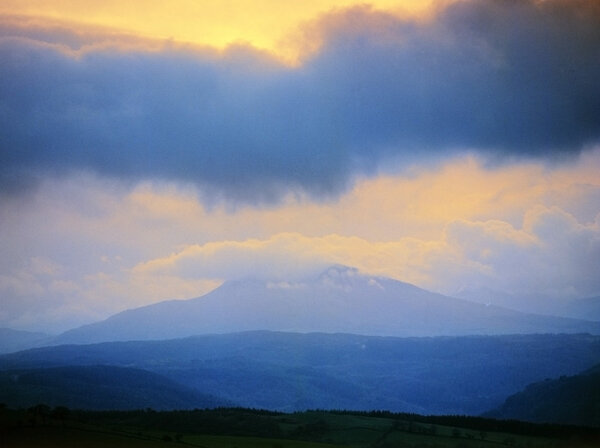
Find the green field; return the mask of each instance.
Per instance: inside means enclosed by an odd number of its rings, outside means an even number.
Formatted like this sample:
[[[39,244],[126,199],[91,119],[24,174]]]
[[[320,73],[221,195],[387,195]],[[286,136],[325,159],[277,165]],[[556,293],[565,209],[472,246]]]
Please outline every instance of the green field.
[[[59,413],[45,407],[27,410],[1,410],[0,444],[1,448],[90,447],[143,447],[268,448],[324,448],[341,447],[364,448],[494,448],[509,447],[532,448],[592,448],[600,446],[600,431],[595,429],[506,422],[464,417],[427,417],[406,414],[329,412],[314,411],[290,414],[284,414],[244,409],[227,409],[161,412],[146,410],[123,412],[110,411],[104,412],[71,411]],[[494,427],[501,430],[489,430]]]

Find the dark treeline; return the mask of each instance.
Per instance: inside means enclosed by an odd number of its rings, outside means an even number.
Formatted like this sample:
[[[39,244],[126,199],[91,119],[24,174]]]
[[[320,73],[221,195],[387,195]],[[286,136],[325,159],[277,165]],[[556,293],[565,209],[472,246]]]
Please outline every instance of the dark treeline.
[[[90,422],[107,425],[133,426],[145,429],[159,428],[175,432],[186,432],[219,435],[246,436],[275,438],[284,436],[277,422],[273,417],[282,415],[276,412],[258,409],[230,408],[158,411],[148,408],[144,410],[120,411],[72,411],[72,418],[85,423]]]
[[[331,430],[335,430],[327,416],[355,416],[390,420],[390,427],[388,431],[396,431],[420,434],[436,435],[438,429],[436,425],[454,428],[454,437],[463,437],[462,430],[477,431],[482,440],[488,433],[507,433],[515,435],[570,440],[577,439],[600,440],[600,428],[583,427],[553,424],[539,424],[513,420],[497,420],[489,418],[455,415],[441,416],[426,416],[410,413],[395,413],[387,411],[316,410],[292,413],[275,412],[261,409],[235,408],[226,407],[211,409],[156,411],[150,408],[126,411],[103,411],[73,410],[60,406],[53,409],[48,406],[41,404],[27,409],[9,410],[0,405],[0,409],[19,414],[19,425],[32,426],[48,424],[52,419],[64,425],[65,421],[97,425],[114,429],[127,428],[137,428],[141,431],[161,430],[179,434],[186,433],[309,440],[318,440]]]
[[[284,436],[277,422],[273,417],[291,417],[312,412],[322,414],[348,415],[390,419],[398,422],[448,426],[480,431],[495,432],[503,432],[521,435],[569,439],[574,436],[600,436],[600,429],[596,428],[568,425],[535,423],[513,420],[502,420],[462,415],[428,416],[411,413],[396,413],[388,411],[316,410],[290,414],[260,409],[252,409],[237,407],[224,407],[213,409],[158,411],[151,409],[125,411],[93,411],[73,410],[68,414],[72,418],[83,422],[87,421],[118,425],[128,425],[151,428],[156,427],[182,432],[190,432],[270,437],[279,437]],[[407,426],[407,431],[412,431],[414,426]],[[398,424],[398,430],[404,427]]]

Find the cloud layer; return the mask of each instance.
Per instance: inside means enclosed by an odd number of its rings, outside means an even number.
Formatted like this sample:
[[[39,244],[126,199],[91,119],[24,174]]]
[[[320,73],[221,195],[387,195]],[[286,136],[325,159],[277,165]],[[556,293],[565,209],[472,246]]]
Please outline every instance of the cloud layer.
[[[352,265],[370,274],[387,276],[451,295],[463,288],[501,290],[519,298],[535,296],[539,300],[526,308],[543,312],[546,298],[562,300],[599,295],[600,280],[596,273],[600,251],[600,148],[582,156],[578,163],[547,168],[532,163],[486,168],[472,158],[456,159],[440,167],[413,172],[411,177],[385,176],[362,180],[335,202],[323,203],[289,198],[277,207],[242,207],[232,210],[222,205],[209,208],[198,201],[192,189],[171,184],[145,183],[130,189],[104,179],[81,176],[46,181],[26,200],[5,201],[0,211],[2,257],[0,261],[0,326],[55,330],[93,321],[125,309],[168,299],[198,297],[223,281],[252,277],[295,282],[335,264]]]
[[[161,179],[194,183],[209,197],[252,203],[277,201],[290,192],[306,193],[319,198],[336,196],[347,189],[358,176],[375,174],[383,165],[400,167],[434,159],[445,159],[461,151],[477,151],[494,161],[534,156],[548,161],[573,155],[600,140],[600,9],[596,2],[551,0],[542,2],[485,0],[457,2],[440,11],[431,21],[412,22],[362,7],[327,15],[308,28],[322,44],[319,51],[297,68],[284,67],[268,55],[244,46],[230,47],[226,52],[188,48],[84,30],[49,29],[36,25],[3,21],[0,49],[0,183],[3,192],[24,188],[40,176],[83,170],[126,180]]]
[[[465,286],[472,288],[486,287],[498,291],[510,290],[516,297],[532,296],[554,299],[566,299],[590,296],[600,291],[600,279],[595,275],[600,254],[600,214],[595,222],[585,225],[580,223],[570,214],[556,207],[550,208],[538,206],[526,212],[524,228],[516,228],[504,221],[455,221],[447,225],[445,235],[439,240],[424,240],[413,238],[404,238],[394,241],[375,242],[356,237],[346,237],[333,234],[320,237],[309,237],[294,233],[277,234],[265,240],[225,241],[189,246],[176,253],[140,264],[133,269],[135,273],[173,275],[179,278],[195,279],[201,273],[213,278],[263,278],[269,280],[299,280],[323,270],[333,264],[347,264],[358,268],[363,272],[395,278],[450,294]]]
[[[36,22],[50,30],[58,21],[84,24],[86,28],[102,26],[125,30],[130,34],[212,47],[222,49],[236,42],[244,42],[273,53],[281,60],[296,63],[309,47],[313,47],[317,43],[304,34],[298,27],[326,12],[365,3],[359,0],[305,0],[301,2],[283,2],[279,0],[261,0],[255,3],[244,0],[229,0],[225,3],[217,3],[206,0],[171,0],[168,6],[161,0],[130,0],[126,3],[114,0],[105,0],[100,3],[96,0],[3,0],[0,4],[0,13],[31,22]],[[452,0],[370,0],[369,4],[378,9],[389,10],[399,15],[418,17],[428,16],[434,5]]]

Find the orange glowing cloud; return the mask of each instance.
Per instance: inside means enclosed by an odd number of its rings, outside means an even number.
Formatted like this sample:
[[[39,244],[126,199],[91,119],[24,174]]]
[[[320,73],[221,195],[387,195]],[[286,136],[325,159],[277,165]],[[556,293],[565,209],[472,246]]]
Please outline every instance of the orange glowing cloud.
[[[210,46],[220,49],[237,42],[247,43],[257,48],[266,50],[289,62],[295,62],[308,45],[298,30],[305,24],[332,10],[366,4],[356,0],[309,0],[301,2],[284,2],[277,0],[263,0],[259,1],[233,0],[222,2],[178,0],[167,3],[155,0],[134,0],[127,2],[109,0],[100,2],[92,0],[29,0],[25,2],[18,0],[5,0],[0,5],[0,14],[43,18],[68,22],[81,25],[98,26],[118,29],[150,39],[167,39],[179,42]],[[374,0],[367,3],[374,8],[388,11],[399,15],[424,16],[438,4],[449,2],[446,0]]]

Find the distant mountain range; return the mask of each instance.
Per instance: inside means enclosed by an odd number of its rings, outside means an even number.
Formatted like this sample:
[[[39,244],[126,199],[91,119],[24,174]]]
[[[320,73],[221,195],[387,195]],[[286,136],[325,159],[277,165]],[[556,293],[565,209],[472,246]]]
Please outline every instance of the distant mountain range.
[[[567,378],[600,363],[600,322],[524,313],[504,308],[436,294],[393,279],[363,275],[353,268],[334,266],[317,276],[298,282],[248,280],[226,283],[205,296],[188,300],[171,300],[118,313],[105,320],[54,336],[0,329],[0,351],[15,351],[0,357],[0,401],[10,406],[28,406],[38,403],[90,409],[130,409],[134,408],[185,409],[233,405],[283,411],[314,409],[386,410],[427,414],[458,414],[477,415],[493,408],[496,416],[539,421],[588,423],[580,414],[597,408],[597,401],[578,401],[580,397],[597,392],[597,375]],[[569,395],[573,406],[563,405],[578,417],[574,420],[542,413],[545,407],[559,406]],[[594,308],[596,299],[581,302],[582,309]]]
[[[288,411],[320,408],[324,409],[385,410],[431,414],[461,414],[476,415],[501,406],[507,397],[520,391],[531,383],[565,375],[573,375],[600,363],[600,336],[584,335],[521,335],[403,338],[332,334],[309,334],[266,332],[248,332],[234,334],[198,336],[183,339],[103,343],[88,345],[68,345],[39,348],[0,356],[0,371],[8,371],[106,365],[147,370],[189,389],[246,407]],[[72,393],[66,372],[63,383],[67,397],[79,396],[82,408],[87,404],[87,394]],[[109,383],[118,389],[124,385],[135,386],[116,375]],[[90,394],[95,391],[90,383]]]
[[[600,296],[597,296],[569,301],[568,303],[561,305],[563,306],[556,311],[559,315],[571,317],[580,319],[584,319],[596,321],[600,321]]]
[[[600,364],[580,374],[572,376],[562,376],[556,379],[548,379],[528,385],[525,389],[507,398],[503,405],[496,409],[484,415],[488,417],[519,420],[540,423],[553,423],[583,425],[594,427],[600,427]]]
[[[537,295],[517,296],[501,291],[494,290],[489,288],[482,287],[478,288],[463,288],[456,292],[453,296],[478,303],[495,305],[527,313],[534,313],[579,319],[591,321],[600,321],[600,296],[574,299],[552,298]]]
[[[245,331],[268,330],[272,331],[345,333],[390,336],[423,336],[489,334],[560,333],[589,333],[600,334],[600,323],[574,319],[528,314],[496,306],[491,306],[429,292],[412,285],[387,278],[362,275],[356,269],[335,265],[316,277],[300,282],[274,282],[255,280],[228,282],[204,296],[195,299],[166,301],[118,313],[105,320],[68,331],[55,338],[52,344],[85,343],[125,340],[144,340],[178,338],[201,334],[216,334]]]
[[[45,345],[51,342],[53,337],[47,334],[9,329],[10,328],[0,328],[0,353],[9,353],[33,347]]]

